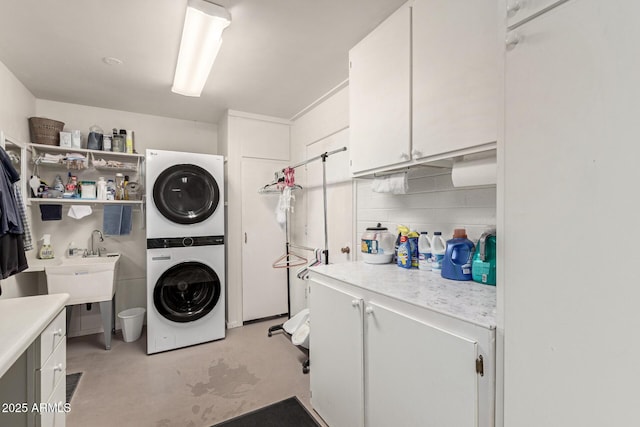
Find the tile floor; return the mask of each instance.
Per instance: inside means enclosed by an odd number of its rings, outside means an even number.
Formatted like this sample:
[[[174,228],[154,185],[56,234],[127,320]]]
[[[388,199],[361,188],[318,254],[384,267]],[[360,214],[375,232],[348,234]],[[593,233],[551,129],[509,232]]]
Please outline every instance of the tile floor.
[[[301,363],[307,357],[301,350],[291,344],[287,336],[279,333],[268,339],[267,328],[274,324],[281,323],[284,319],[275,319],[228,330],[226,339],[148,356],[146,352],[146,335],[134,343],[124,343],[120,331],[113,337],[112,350],[105,352],[101,334],[67,339],[67,373],[84,372],[71,402],[71,411],[67,416],[67,427],[175,427],[207,427],[224,420],[295,395],[324,426],[311,408],[309,401],[309,375],[302,374]]]

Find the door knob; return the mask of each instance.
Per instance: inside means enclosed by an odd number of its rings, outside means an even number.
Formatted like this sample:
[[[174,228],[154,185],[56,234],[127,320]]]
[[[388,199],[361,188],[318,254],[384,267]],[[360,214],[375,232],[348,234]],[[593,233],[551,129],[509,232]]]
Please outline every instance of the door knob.
[[[54,337],[55,336],[62,336],[63,334],[63,332],[61,328],[58,329],[53,332]]]
[[[422,156],[422,152],[416,149],[412,150],[412,155],[414,158],[418,158]]]
[[[354,299],[351,301],[351,305],[354,307],[358,307],[359,305],[359,301],[358,299]]]
[[[374,313],[373,307],[369,306],[367,306],[365,310],[365,313],[370,315]]]
[[[344,253],[349,254],[350,252],[350,247],[348,246],[341,248],[341,253]]]

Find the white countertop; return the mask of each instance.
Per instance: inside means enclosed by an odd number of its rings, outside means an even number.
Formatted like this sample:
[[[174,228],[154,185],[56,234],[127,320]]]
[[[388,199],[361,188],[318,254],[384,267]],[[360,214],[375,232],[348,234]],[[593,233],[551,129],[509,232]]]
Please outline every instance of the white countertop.
[[[13,364],[65,306],[69,294],[51,294],[16,298],[0,299],[0,377],[2,377]]]
[[[439,273],[415,269],[407,269],[401,268],[394,264],[367,264],[363,262],[352,262],[339,264],[319,265],[310,269],[311,273],[327,276],[359,287],[418,306],[426,308],[484,327],[493,329],[496,325],[496,288],[471,281],[455,281],[442,278]]]
[[[46,266],[60,265],[61,261],[58,257],[51,259],[41,259],[37,258],[35,250],[26,252],[27,256],[27,260],[29,267],[22,272],[44,272]]]

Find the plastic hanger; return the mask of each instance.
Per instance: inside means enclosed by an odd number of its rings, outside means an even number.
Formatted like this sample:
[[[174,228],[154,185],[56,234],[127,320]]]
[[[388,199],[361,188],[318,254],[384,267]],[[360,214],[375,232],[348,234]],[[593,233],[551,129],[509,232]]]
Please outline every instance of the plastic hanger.
[[[308,262],[307,258],[298,255],[293,252],[288,253],[283,255],[273,262],[272,267],[275,268],[288,268],[302,265]]]

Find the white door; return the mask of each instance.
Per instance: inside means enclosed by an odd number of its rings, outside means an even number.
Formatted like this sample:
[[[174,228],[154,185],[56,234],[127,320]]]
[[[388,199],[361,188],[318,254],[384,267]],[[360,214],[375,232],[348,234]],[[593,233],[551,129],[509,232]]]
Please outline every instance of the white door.
[[[327,211],[329,262],[334,263],[350,262],[354,255],[353,232],[353,181],[349,172],[349,155],[347,151],[334,154],[326,159]],[[307,245],[311,247],[324,248],[325,241],[324,232],[324,212],[322,188],[322,161],[318,160],[307,164],[306,194],[305,199],[307,203]],[[349,145],[349,129],[345,129],[307,147],[307,158],[313,158],[323,153],[338,149]]]
[[[373,303],[367,302],[365,313],[365,396],[366,408],[365,419],[367,427],[412,426],[445,427],[473,427],[478,425],[478,375],[475,370],[475,362],[477,355],[477,342],[450,333]]]
[[[311,359],[310,374],[311,401],[314,409],[330,427],[362,427],[364,412],[363,383],[363,302],[361,298],[318,283],[312,280],[310,286],[310,328],[313,332],[309,342]],[[401,424],[389,424],[388,426]]]
[[[637,224],[640,145],[637,140],[640,133],[640,62],[638,53],[640,2],[633,1],[571,0],[520,26],[507,36],[512,43],[506,54],[504,229],[504,426],[640,426],[637,398],[639,341],[635,339],[640,329],[637,249],[640,233]],[[606,370],[592,376],[594,360]],[[531,264],[536,259],[541,261],[540,270]]]
[[[286,269],[272,267],[273,262],[285,252],[285,232],[276,220],[276,210],[279,194],[259,194],[258,189],[273,180],[275,171],[285,168],[288,163],[283,161],[243,158],[241,162],[242,198],[242,226],[243,232],[242,267],[243,321],[252,320],[287,313],[287,286]]]
[[[352,142],[350,156],[352,173],[384,166],[410,161],[411,127],[410,115],[411,107],[410,95],[411,89],[411,8],[405,4],[351,50],[349,54],[350,67],[349,78],[350,124]]]

